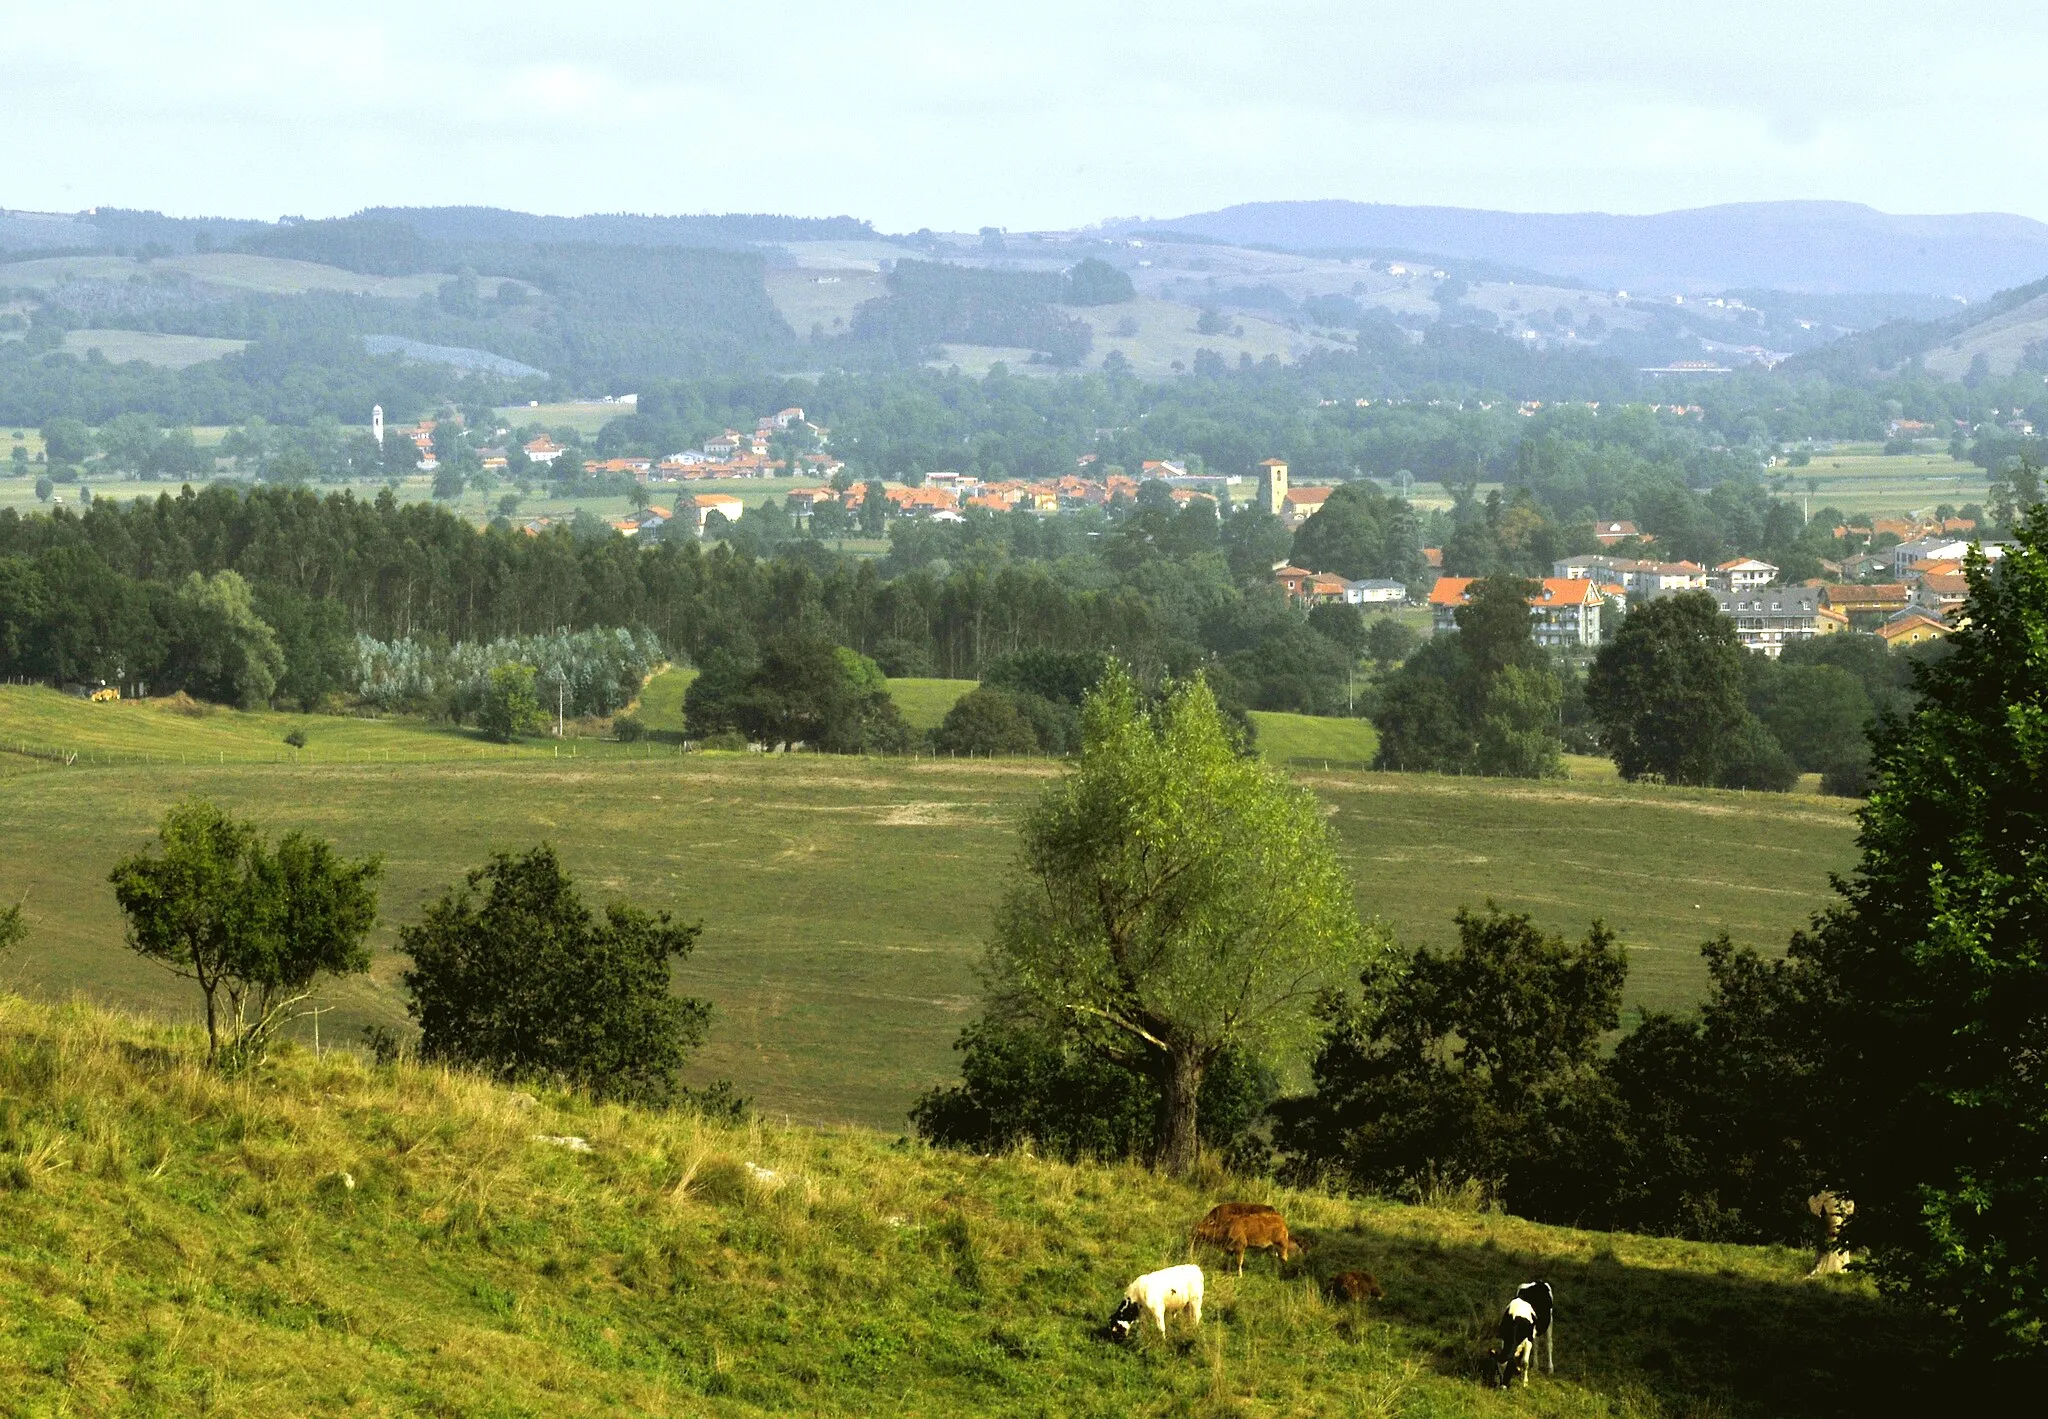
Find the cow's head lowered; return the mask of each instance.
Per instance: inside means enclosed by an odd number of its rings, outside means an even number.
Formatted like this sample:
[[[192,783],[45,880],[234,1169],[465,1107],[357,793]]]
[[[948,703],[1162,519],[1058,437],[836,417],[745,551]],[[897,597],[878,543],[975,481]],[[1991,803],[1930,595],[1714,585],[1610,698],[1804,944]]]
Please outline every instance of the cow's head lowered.
[[[1119,1342],[1128,1341],[1143,1312],[1143,1307],[1135,1300],[1125,1298],[1118,1306],[1108,1321],[1105,1333],[1109,1339]]]

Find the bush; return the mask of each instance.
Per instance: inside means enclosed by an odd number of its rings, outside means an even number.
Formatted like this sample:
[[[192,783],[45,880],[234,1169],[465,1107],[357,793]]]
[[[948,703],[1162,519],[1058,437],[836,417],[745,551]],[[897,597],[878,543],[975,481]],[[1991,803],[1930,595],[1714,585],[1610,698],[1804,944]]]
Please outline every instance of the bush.
[[[965,1029],[954,1047],[962,1053],[961,1084],[928,1092],[912,1108],[911,1121],[919,1136],[937,1145],[991,1153],[1028,1143],[1041,1151],[1064,1160],[1151,1158],[1162,1140],[1164,1097],[1159,1068],[1137,1068],[1077,1041],[1049,1038],[1024,1028],[984,1020]],[[1268,1068],[1226,1051],[1211,1064],[1201,1084],[1199,1112],[1202,1145],[1243,1161],[1261,1153],[1252,1133],[1277,1091],[1277,1078]]]
[[[1032,754],[1040,749],[1039,737],[1032,723],[1019,710],[1014,698],[1000,690],[976,689],[954,703],[933,736],[934,747],[943,754],[987,757]]]
[[[1768,729],[1752,715],[1745,714],[1743,722],[1725,750],[1726,755],[1716,777],[1717,785],[1725,788],[1757,791],[1786,792],[1797,782],[1800,771]]]
[[[489,687],[477,717],[478,726],[490,737],[502,743],[510,743],[522,734],[536,732],[544,728],[548,721],[542,712],[536,691],[534,667],[520,664],[502,664],[489,673]]]
[[[586,909],[551,847],[543,845],[521,856],[499,853],[427,909],[418,924],[400,928],[401,943],[414,962],[404,976],[411,1016],[421,1024],[421,1056],[481,1069],[502,1079],[556,1080],[587,1088],[600,1097],[664,1103],[680,1097],[676,1071],[703,1040],[712,1013],[709,1002],[671,994],[671,963],[688,958],[701,929],[623,902],[611,903],[600,918]]]
[[[302,729],[294,728],[284,736],[283,741],[287,745],[296,749],[304,749],[308,742],[307,736]]]
[[[645,739],[648,733],[645,723],[635,716],[622,714],[612,718],[612,729],[614,738],[620,742],[629,743],[639,742]]]

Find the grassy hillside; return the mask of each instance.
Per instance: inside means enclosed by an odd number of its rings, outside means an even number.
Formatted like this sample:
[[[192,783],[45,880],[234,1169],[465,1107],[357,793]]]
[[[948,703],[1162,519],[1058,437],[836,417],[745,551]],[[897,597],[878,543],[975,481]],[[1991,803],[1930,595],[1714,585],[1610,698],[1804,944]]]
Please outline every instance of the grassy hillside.
[[[361,294],[394,300],[411,300],[434,291],[450,277],[442,272],[399,277],[368,275],[310,262],[239,252],[166,256],[151,262],[145,271],[178,273],[209,286],[238,291],[280,295],[327,291]],[[78,280],[126,281],[146,269],[129,258],[106,255],[84,255],[46,258],[11,264],[8,269],[11,286],[43,288]]]
[[[978,686],[975,680],[934,678],[928,679],[901,678],[889,681],[890,693],[907,722],[915,729],[936,728],[957,701]]]
[[[136,361],[172,368],[183,368],[238,352],[246,348],[248,341],[128,330],[92,329],[66,332],[63,348],[68,353],[82,357],[94,350],[110,362],[118,364]]]
[[[898,1415],[1848,1415],[1956,1397],[1907,1321],[1850,1278],[1804,1284],[1802,1254],[1573,1232],[1503,1218],[1255,1189],[1284,1208],[1311,1251],[1293,1275],[1256,1256],[1239,1279],[1204,1253],[1209,1284],[1201,1330],[1120,1349],[1094,1335],[1131,1276],[1188,1258],[1187,1231],[1212,1202],[1247,1193],[1218,1174],[1172,1183],[1142,1170],[938,1154],[862,1132],[709,1124],[691,1115],[638,1113],[549,1092],[524,1096],[457,1074],[291,1050],[239,1081],[201,1070],[196,1037],[78,1007],[51,1009],[0,996],[0,1173],[10,1190],[0,1217],[0,1408],[9,1413],[585,1415],[893,1414]],[[1479,1385],[1489,1324],[1515,1283],[1540,1271],[1559,1291],[1558,1373],[1503,1397]],[[1352,1266],[1374,1270],[1389,1294],[1364,1311],[1323,1300],[1316,1280]]]
[[[1267,760],[1288,765],[1360,767],[1369,765],[1377,750],[1376,732],[1368,721],[1355,719],[1336,719],[1284,713],[1253,711],[1250,716],[1258,732],[1258,749]]]
[[[191,988],[129,954],[105,875],[115,860],[147,843],[164,809],[186,795],[204,795],[277,831],[304,825],[352,853],[383,852],[389,863],[372,975],[337,990],[326,1029],[352,1037],[365,1021],[403,1022],[395,929],[490,851],[550,839],[594,898],[622,895],[705,921],[704,939],[678,980],[720,1012],[697,1077],[730,1077],[767,1107],[799,1117],[898,1126],[916,1094],[954,1075],[953,1038],[977,1008],[976,962],[1014,854],[1014,824],[1057,767],[1044,761],[974,762],[677,754],[667,745],[494,746],[414,723],[223,713],[193,720],[150,706],[93,706],[42,692],[0,688],[0,750],[34,734],[92,746],[72,765],[0,751],[0,900],[27,899],[31,943],[0,969],[0,983],[52,1000],[80,989],[120,1005],[191,1013]],[[1314,770],[1301,775],[1327,803],[1364,912],[1383,916],[1409,944],[1452,940],[1452,913],[1491,897],[1556,929],[1577,932],[1602,915],[1632,949],[1631,1004],[1676,1007],[1694,1000],[1704,981],[1696,947],[1719,930],[1774,951],[1828,898],[1827,875],[1854,862],[1851,806],[1838,800],[1582,783],[1528,783]],[[280,741],[286,726],[306,728],[310,752],[295,756]]]

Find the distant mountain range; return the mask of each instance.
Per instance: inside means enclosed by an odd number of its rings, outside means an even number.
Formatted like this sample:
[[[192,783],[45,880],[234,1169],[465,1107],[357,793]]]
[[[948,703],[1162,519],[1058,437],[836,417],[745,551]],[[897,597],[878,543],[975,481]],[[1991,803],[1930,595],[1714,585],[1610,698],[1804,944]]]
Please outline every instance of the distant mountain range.
[[[1323,200],[1243,204],[1169,220],[1115,224],[1129,233],[1180,233],[1234,244],[1306,251],[1422,256],[1506,263],[1611,288],[1684,293],[1751,287],[1816,293],[1907,292],[1975,299],[2048,276],[2048,224],[2009,214],[1889,215],[1858,203],[1806,201],[1734,204],[1640,216],[1587,213],[1543,214]]]

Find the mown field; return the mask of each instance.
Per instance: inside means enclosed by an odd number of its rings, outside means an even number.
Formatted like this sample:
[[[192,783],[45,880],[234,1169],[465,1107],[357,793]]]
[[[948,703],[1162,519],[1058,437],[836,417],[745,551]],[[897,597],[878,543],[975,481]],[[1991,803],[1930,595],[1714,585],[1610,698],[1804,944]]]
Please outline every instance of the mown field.
[[[682,988],[715,1001],[718,1017],[696,1077],[730,1077],[766,1108],[798,1118],[898,1127],[916,1094],[953,1076],[952,1040],[976,1011],[976,968],[991,913],[1008,878],[1019,817],[1059,767],[1046,761],[873,760],[677,753],[671,744],[486,746],[457,732],[401,723],[273,715],[180,716],[156,706],[94,706],[14,687],[0,689],[0,899],[24,900],[34,934],[0,969],[0,982],[49,1000],[80,991],[114,1004],[191,1014],[192,989],[128,953],[106,875],[115,860],[146,845],[164,809],[184,796],[204,795],[276,832],[302,826],[388,862],[374,971],[335,989],[325,1032],[352,1037],[365,1022],[403,1023],[395,929],[492,851],[553,841],[592,897],[625,896],[706,924],[697,954],[677,975]],[[1827,875],[1853,864],[1851,805],[1833,799],[1648,788],[1601,782],[1515,783],[1314,769],[1299,773],[1327,805],[1364,912],[1385,918],[1410,945],[1454,940],[1453,912],[1491,897],[1555,929],[1580,933],[1599,915],[1631,946],[1633,1006],[1685,1006],[1703,986],[1697,945],[1718,931],[1772,950],[1828,900]],[[71,764],[5,751],[64,716],[100,735]],[[306,727],[309,751],[295,754],[280,742],[286,726]]]
[[[1291,1192],[1203,1171],[1177,1182],[1141,1169],[938,1153],[859,1130],[724,1124],[495,1088],[465,1075],[291,1049],[240,1080],[205,1072],[194,1032],[0,995],[0,1178],[0,1410],[10,1414],[460,1415],[1343,1416],[1852,1416],[1976,1409],[1962,1373],[1933,1359],[1926,1330],[1849,1276],[1804,1283],[1808,1254],[1571,1231],[1502,1217]],[[1203,1324],[1120,1348],[1099,1338],[1103,1321],[1132,1276],[1191,1258],[1188,1231],[1214,1201],[1251,1196],[1279,1205],[1309,1252],[1288,1272],[1255,1255],[1240,1278],[1209,1251]],[[1505,1395],[1482,1387],[1491,1324],[1516,1283],[1541,1273],[1558,1291],[1557,1372]],[[1318,1283],[1350,1267],[1375,1271],[1388,1295],[1365,1309],[1325,1300]]]

